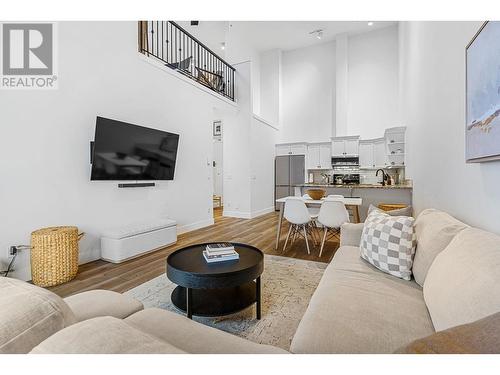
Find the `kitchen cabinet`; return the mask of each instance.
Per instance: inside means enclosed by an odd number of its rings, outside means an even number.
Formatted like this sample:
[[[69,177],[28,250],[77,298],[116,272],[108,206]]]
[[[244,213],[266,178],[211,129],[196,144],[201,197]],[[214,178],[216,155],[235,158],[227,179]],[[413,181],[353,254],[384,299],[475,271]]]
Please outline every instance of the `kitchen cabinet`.
[[[406,127],[396,127],[390,128],[385,130],[386,148],[386,155],[387,165],[399,167],[404,167],[405,163],[405,135]]]
[[[359,142],[359,162],[360,168],[367,169],[375,167],[374,162],[374,143],[371,141],[363,141],[365,140]]]
[[[307,169],[332,169],[331,162],[331,148],[330,144],[309,144],[307,148]]]
[[[374,163],[376,168],[385,168],[387,165],[387,159],[386,155],[387,155],[385,140],[386,139],[382,138],[377,140],[374,143]]]
[[[306,143],[295,143],[293,144],[278,144],[275,146],[276,156],[293,155],[306,155],[307,153],[307,147]]]
[[[383,168],[387,167],[386,148],[385,141],[384,137],[379,139],[367,140],[361,140],[359,143],[359,160],[360,168],[364,169]]]
[[[332,138],[332,157],[351,157],[359,155],[359,136],[351,136],[347,137],[336,137]]]
[[[329,144],[321,144],[320,147],[320,164],[323,170],[324,169],[331,169],[332,167],[331,158],[332,154],[331,149],[331,145]]]

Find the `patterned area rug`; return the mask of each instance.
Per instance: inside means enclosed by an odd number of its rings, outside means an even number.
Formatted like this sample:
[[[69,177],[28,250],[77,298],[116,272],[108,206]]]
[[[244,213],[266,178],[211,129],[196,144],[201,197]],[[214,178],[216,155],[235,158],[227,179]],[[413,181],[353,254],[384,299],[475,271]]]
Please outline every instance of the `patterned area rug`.
[[[255,307],[252,306],[238,313],[218,318],[192,317],[196,321],[223,330],[255,342],[276,346],[289,350],[292,338],[327,265],[323,263],[269,255],[265,255],[265,264],[262,276],[262,318],[259,322],[255,317]],[[125,293],[141,301],[147,307],[156,307],[180,313],[171,302],[170,296],[175,286],[164,274]]]

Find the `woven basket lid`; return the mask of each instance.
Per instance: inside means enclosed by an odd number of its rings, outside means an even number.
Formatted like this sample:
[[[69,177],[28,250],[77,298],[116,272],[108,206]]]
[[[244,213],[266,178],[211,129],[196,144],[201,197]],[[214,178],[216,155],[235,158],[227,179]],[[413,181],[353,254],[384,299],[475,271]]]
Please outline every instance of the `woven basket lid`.
[[[58,227],[49,227],[40,229],[32,232],[32,235],[37,236],[47,236],[54,235],[67,234],[71,234],[78,233],[78,228],[75,226],[60,226]]]

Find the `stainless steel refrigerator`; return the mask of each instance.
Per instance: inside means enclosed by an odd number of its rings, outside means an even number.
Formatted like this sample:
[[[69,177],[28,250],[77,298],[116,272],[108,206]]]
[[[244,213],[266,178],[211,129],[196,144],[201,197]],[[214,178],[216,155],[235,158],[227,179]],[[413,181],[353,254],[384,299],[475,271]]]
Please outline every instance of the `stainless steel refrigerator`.
[[[277,156],[275,159],[275,199],[281,198],[294,195],[294,188],[295,186],[304,184],[305,180],[305,155],[291,155],[289,156]],[[279,209],[278,205],[275,204],[275,210]]]

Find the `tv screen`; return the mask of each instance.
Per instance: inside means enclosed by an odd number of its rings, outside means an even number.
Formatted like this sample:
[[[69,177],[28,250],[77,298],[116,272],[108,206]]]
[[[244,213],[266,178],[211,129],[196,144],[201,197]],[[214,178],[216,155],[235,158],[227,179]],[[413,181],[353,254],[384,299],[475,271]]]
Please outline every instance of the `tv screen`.
[[[179,135],[172,133],[144,127],[101,117],[97,117],[92,160],[91,180],[173,180],[179,139]]]

